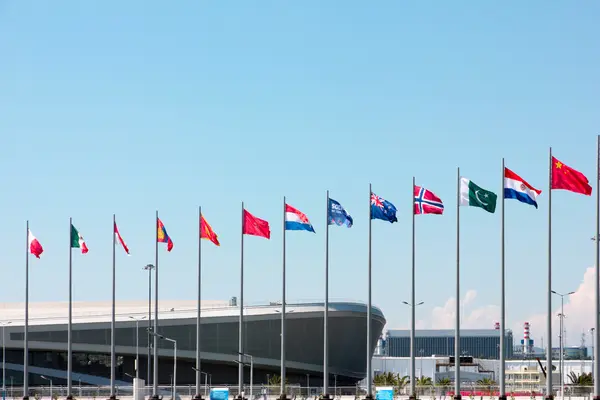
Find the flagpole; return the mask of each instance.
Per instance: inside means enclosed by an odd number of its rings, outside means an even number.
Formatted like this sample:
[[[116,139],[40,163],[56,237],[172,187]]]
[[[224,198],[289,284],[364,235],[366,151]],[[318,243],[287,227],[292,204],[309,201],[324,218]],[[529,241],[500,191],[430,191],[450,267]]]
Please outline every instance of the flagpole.
[[[329,292],[328,283],[329,279],[328,275],[329,263],[329,221],[330,215],[329,196],[329,192],[327,189],[326,213],[325,255],[325,288],[324,311],[324,348],[323,371],[323,399],[329,399],[329,395],[328,380],[329,376],[328,371],[328,319],[329,297]]]
[[[116,218],[114,213],[113,216],[113,230],[112,267],[112,305],[111,328],[111,361],[110,390],[110,399],[116,399],[115,392],[115,366],[116,362],[115,351],[115,301],[116,283],[115,285],[116,277],[115,247],[115,234]],[[136,369],[138,368],[136,365]]]
[[[159,257],[158,250],[158,236],[159,220],[158,211],[157,209],[155,220],[155,296],[153,330],[154,333],[153,338],[153,393],[152,400],[158,400],[158,352],[158,278]]]
[[[244,333],[243,320],[244,320],[243,311],[244,278],[244,204],[242,200],[241,215],[241,240],[240,263],[240,295],[239,318],[238,350],[238,399],[244,399],[243,392],[244,367],[243,362],[243,337]]]
[[[460,385],[460,168],[457,168],[457,199],[456,222],[456,305],[455,338],[455,389],[454,400],[461,400]]]
[[[411,305],[410,303],[411,311],[410,345],[410,400],[416,400],[416,391],[415,354],[414,350],[415,344],[415,310],[416,306],[415,299],[415,222],[414,199],[415,176],[412,180],[412,190],[411,194],[412,200],[411,204],[412,224],[412,239],[411,262]]]
[[[72,230],[72,218],[70,218],[69,223],[69,291],[68,318],[68,339],[67,382],[67,399],[70,400],[72,399],[72,332],[72,242],[71,238]]]
[[[546,363],[546,394],[545,398],[549,400],[553,400],[552,365],[552,267],[552,233],[551,235],[552,227],[551,217],[552,199],[552,149],[550,146],[549,151],[549,166],[548,199],[548,234],[547,283],[547,338]]]
[[[501,282],[500,327],[499,351],[500,367],[499,375],[500,379],[500,387],[499,400],[506,400],[505,385],[505,306],[505,200],[504,189],[505,167],[505,162],[503,157],[502,160],[502,166],[501,193],[502,198],[501,205]]]
[[[594,400],[600,400],[600,346],[598,345],[600,342],[600,289],[598,284],[598,280],[600,276],[600,189],[598,183],[600,183],[600,135],[597,136],[597,158],[596,203],[596,224],[595,247],[595,274],[596,279],[594,287],[595,293],[595,326],[594,333],[596,345],[593,348],[593,368],[594,374],[593,378],[594,386]]]
[[[285,387],[286,372],[285,361],[286,363],[285,340],[285,329],[286,307],[286,199],[284,195],[283,200],[283,223],[282,227],[283,231],[282,250],[282,298],[281,321],[281,368],[280,372],[281,382],[281,393],[280,400],[286,400],[286,385]]]
[[[23,400],[29,400],[28,391],[29,393],[28,386],[29,375],[28,370],[28,353],[29,349],[28,340],[28,332],[29,310],[29,264],[28,260],[29,250],[29,222],[27,219],[26,226],[26,258],[25,267],[25,311],[24,334],[24,361],[23,366],[24,370],[23,375]],[[5,382],[3,382],[3,383],[5,387]]]
[[[196,384],[196,395],[194,399],[198,400],[202,400],[201,389],[200,391],[201,381],[201,310],[201,265],[202,219],[201,206],[198,207],[199,217],[198,256],[197,287],[197,315],[196,328],[197,332],[196,343],[196,368],[195,372]]]
[[[367,392],[366,399],[369,400],[373,398],[372,393],[372,372],[370,348],[371,346],[371,321],[372,317],[371,313],[372,303],[372,222],[371,205],[372,187],[369,183],[369,213],[368,222],[369,220],[368,229],[368,293],[367,316],[367,339],[366,354],[367,362],[366,367],[367,371]]]

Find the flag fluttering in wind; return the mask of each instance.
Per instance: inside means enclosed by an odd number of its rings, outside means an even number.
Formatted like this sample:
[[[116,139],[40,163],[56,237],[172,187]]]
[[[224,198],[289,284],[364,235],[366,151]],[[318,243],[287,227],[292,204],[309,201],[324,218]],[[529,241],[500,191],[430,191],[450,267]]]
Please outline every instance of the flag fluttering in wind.
[[[210,241],[216,245],[216,246],[220,246],[219,240],[218,239],[218,235],[213,231],[212,227],[208,224],[203,215],[201,215],[201,230],[200,234],[202,239],[206,239]]]
[[[439,197],[429,190],[425,188],[415,185],[413,190],[414,192],[414,215],[425,214],[443,214],[444,208],[443,202]]]
[[[541,194],[541,190],[536,189],[518,175],[511,170],[505,167],[504,174],[504,198],[509,199],[514,199],[527,204],[532,205],[536,208],[538,208],[536,198]]]
[[[82,254],[86,254],[89,251],[83,237],[75,227],[71,224],[71,233],[70,238],[71,244],[71,248],[80,248]]]
[[[162,243],[167,243],[167,251],[170,252],[174,246],[173,242],[167,233],[166,229],[160,219],[157,219],[157,242]]]
[[[243,216],[243,234],[252,235],[266,238],[270,240],[270,229],[268,221],[258,218],[253,215],[244,209]]]
[[[117,240],[122,246],[125,252],[129,255],[130,253],[129,249],[125,242],[121,236],[117,227],[116,221],[114,224],[114,233]]]
[[[333,199],[329,198],[329,218],[328,225],[335,225],[342,226],[344,225],[349,228],[353,226],[353,220],[352,218],[341,205],[340,203]]]
[[[305,230],[311,232],[315,232],[313,227],[306,215],[297,209],[288,204],[285,204],[285,230]]]
[[[479,207],[491,213],[495,213],[497,198],[496,194],[488,190],[483,189],[467,178],[461,177],[460,180],[460,206],[468,206]]]
[[[552,169],[551,174],[552,178],[551,185],[551,189],[561,189],[585,195],[591,195],[592,191],[592,187],[589,185],[589,181],[584,174],[566,165],[554,157],[552,157]]]
[[[35,236],[32,234],[30,230],[28,232],[28,243],[29,253],[33,254],[35,257],[39,259],[41,254],[43,253],[43,248],[42,246]]]
[[[378,219],[386,221],[393,223],[398,221],[396,216],[397,210],[395,206],[390,202],[380,197],[373,193],[371,193],[371,198],[370,202],[371,206],[370,211],[371,219]]]

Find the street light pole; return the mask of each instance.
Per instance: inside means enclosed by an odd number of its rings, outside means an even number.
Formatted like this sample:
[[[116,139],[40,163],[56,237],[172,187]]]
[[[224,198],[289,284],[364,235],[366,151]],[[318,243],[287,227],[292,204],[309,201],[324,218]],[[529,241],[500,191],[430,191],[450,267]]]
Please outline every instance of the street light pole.
[[[167,341],[173,343],[174,347],[174,356],[173,377],[173,387],[172,392],[173,400],[175,399],[176,382],[177,362],[177,340],[160,335],[154,332],[150,332],[151,336],[155,337],[159,339]]]
[[[135,321],[136,327],[136,357],[135,364],[136,362],[135,369],[136,374],[135,378],[139,380],[139,323],[140,321],[146,319],[146,315],[140,318],[136,318],[132,316],[128,317]]]
[[[253,392],[253,356],[248,354],[243,353],[239,353],[242,357],[246,357],[250,359],[250,390],[249,388],[250,394],[250,400],[252,400]],[[242,364],[242,369],[243,367],[243,362]]]
[[[151,310],[152,290],[152,284],[151,279],[152,275],[152,271],[155,267],[151,264],[147,264],[143,269],[148,271],[148,325],[148,334],[147,357],[147,378],[146,385],[150,385],[151,379],[151,362],[152,354],[151,352],[152,348],[152,344],[150,332],[152,331],[152,314]]]
[[[414,325],[411,324],[410,347],[410,399],[416,399],[416,385],[415,380],[416,376],[415,372],[416,368],[415,361],[415,332]],[[411,315],[414,315],[415,308],[425,303],[422,301],[416,304],[402,301],[402,303],[411,307]],[[411,320],[415,320],[412,317]]]
[[[6,322],[0,323],[2,327],[2,392],[4,393],[6,392],[5,379],[5,370],[6,372],[5,363],[5,357],[6,359],[5,350],[5,328],[6,326],[11,324],[13,322],[10,321]]]
[[[561,394],[561,398],[564,399],[564,382],[563,359],[563,337],[564,329],[563,325],[564,317],[564,297],[575,293],[573,291],[568,293],[562,294],[552,290],[551,292],[561,297],[561,302],[560,324],[559,345],[559,358],[560,380]],[[551,358],[552,356],[552,352],[551,337],[549,340],[549,352]],[[548,373],[552,373],[549,370]]]
[[[53,384],[52,379],[48,378],[43,375],[40,375],[40,379],[41,378],[45,380],[49,381],[50,385],[50,399],[52,400],[53,398]]]
[[[591,355],[592,363],[592,367],[591,372],[592,378],[594,375],[594,364],[595,360],[594,356],[595,346],[594,340],[595,338],[594,334],[595,328],[592,328],[590,329],[592,341],[592,357]]]

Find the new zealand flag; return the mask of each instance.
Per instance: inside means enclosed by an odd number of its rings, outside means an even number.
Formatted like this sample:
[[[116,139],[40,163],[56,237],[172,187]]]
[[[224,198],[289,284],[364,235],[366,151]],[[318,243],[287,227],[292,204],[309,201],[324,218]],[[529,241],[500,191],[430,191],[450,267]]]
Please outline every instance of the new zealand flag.
[[[373,193],[371,193],[371,219],[379,219],[393,223],[398,221],[396,216],[397,210],[395,206],[390,202],[380,197]]]

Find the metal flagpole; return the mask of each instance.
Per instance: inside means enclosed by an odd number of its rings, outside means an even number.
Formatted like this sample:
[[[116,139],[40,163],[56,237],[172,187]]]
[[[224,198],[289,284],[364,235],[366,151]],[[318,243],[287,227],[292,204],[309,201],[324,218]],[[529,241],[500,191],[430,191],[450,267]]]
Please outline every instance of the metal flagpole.
[[[410,340],[410,399],[412,400],[416,399],[416,395],[415,350],[415,310],[416,306],[415,295],[415,223],[414,200],[415,177],[413,177],[411,194],[412,200],[411,204],[412,224],[412,249],[411,262],[412,266],[411,268],[412,274],[411,281],[411,317]]]
[[[548,250],[547,281],[547,338],[546,363],[546,399],[551,400],[554,398],[553,394],[552,371],[553,373],[552,362],[552,270],[551,266],[552,258],[552,237],[551,233],[552,227],[551,219],[552,191],[552,149],[550,146],[549,151],[549,166],[548,197]]]
[[[158,384],[159,380],[158,375],[158,270],[159,266],[158,243],[158,233],[159,221],[158,210],[156,211],[155,226],[155,302],[154,307],[153,348],[153,394],[152,398],[156,400],[159,398],[158,393]]]
[[[197,302],[196,341],[196,371],[195,369],[196,377],[196,394],[195,399],[202,400],[201,389],[201,323],[201,259],[202,225],[202,215],[201,208],[200,205],[198,209],[199,211],[198,255],[197,280],[198,278],[197,287]]]
[[[323,399],[329,399],[329,395],[328,380],[329,376],[328,369],[328,319],[329,297],[328,278],[329,260],[329,223],[330,217],[329,196],[329,192],[327,189],[326,212],[325,257],[325,288],[324,311],[324,348],[323,371]]]
[[[69,227],[69,293],[68,316],[68,345],[67,388],[67,399],[72,400],[72,236],[72,218],[70,218]]]
[[[372,370],[370,349],[371,345],[371,321],[372,317],[371,313],[372,303],[372,260],[372,220],[371,205],[372,187],[369,183],[369,215],[368,222],[369,220],[368,229],[368,293],[367,316],[367,336],[366,340],[367,344],[366,348],[367,370],[367,392],[366,399],[368,400],[373,398],[372,393]]]
[[[281,393],[280,400],[286,400],[286,369],[285,364],[286,360],[285,343],[285,329],[286,307],[286,199],[284,195],[283,200],[283,223],[282,230],[283,228],[282,255],[282,298],[281,321],[281,368],[280,372],[281,382]]]
[[[29,265],[28,261],[29,249],[29,221],[26,221],[26,251],[25,274],[25,311],[24,334],[24,342],[23,385],[23,400],[29,400],[28,391],[29,393],[28,386],[29,375],[28,370],[28,353],[29,349],[28,342],[29,297]],[[3,382],[3,383],[5,387],[5,383]]]
[[[596,346],[593,346],[593,366],[594,400],[600,400],[600,314],[600,291],[599,287],[600,267],[600,185],[597,184],[596,189],[596,214],[595,257],[595,267],[596,279],[594,287],[595,293],[595,326],[594,333]],[[597,183],[600,183],[600,135],[598,135],[597,140]]]
[[[240,296],[239,317],[238,352],[238,399],[243,399],[244,370],[243,359],[243,339],[244,331],[243,320],[244,320],[243,311],[244,278],[244,204],[242,201],[241,228],[241,240],[240,263]]]
[[[505,306],[505,200],[504,189],[505,167],[504,158],[502,158],[502,165],[501,194],[502,198],[501,205],[501,281],[500,324],[500,337],[499,348],[500,368],[499,375],[500,379],[499,396],[499,400],[506,400],[505,385]],[[526,342],[524,346],[528,346]]]
[[[110,399],[116,399],[115,392],[115,367],[116,363],[115,348],[115,295],[116,287],[115,283],[116,277],[115,246],[116,245],[115,238],[115,231],[116,221],[115,214],[113,214],[113,230],[112,237],[113,235],[112,264],[112,305],[111,328],[111,361],[110,390]]]
[[[460,168],[457,168],[457,199],[456,222],[456,305],[455,338],[455,389],[454,400],[461,400],[460,387]]]

